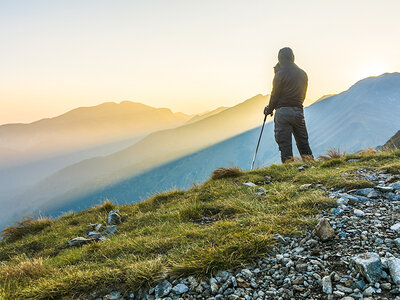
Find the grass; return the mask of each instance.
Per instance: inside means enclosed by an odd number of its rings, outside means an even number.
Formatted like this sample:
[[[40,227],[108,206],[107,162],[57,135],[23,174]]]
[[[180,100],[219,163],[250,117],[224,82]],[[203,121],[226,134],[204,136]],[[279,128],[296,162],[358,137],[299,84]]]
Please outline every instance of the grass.
[[[0,297],[7,299],[49,299],[62,298],[87,299],[92,292],[98,295],[109,292],[109,288],[129,292],[144,286],[149,286],[157,282],[166,275],[177,277],[191,275],[201,277],[219,270],[241,266],[267,253],[274,244],[273,234],[290,235],[298,234],[316,224],[315,215],[322,210],[332,208],[335,204],[321,189],[298,190],[301,185],[307,183],[320,183],[330,187],[350,189],[371,186],[370,182],[355,177],[354,171],[360,168],[385,169],[398,174],[400,164],[400,151],[368,153],[361,155],[346,155],[320,161],[308,162],[309,168],[301,171],[297,168],[304,163],[297,162],[249,171],[234,171],[228,169],[204,183],[186,191],[172,191],[157,195],[137,204],[117,206],[108,201],[102,205],[83,211],[66,215],[41,226],[31,220],[28,227],[17,224],[6,232],[17,232],[0,242],[0,259],[4,264],[0,265]],[[66,242],[72,238],[85,235],[89,231],[87,225],[97,223],[106,224],[108,211],[117,207],[124,217],[115,235],[103,242],[97,242],[81,247],[69,247]],[[261,198],[256,195],[255,189],[241,185],[249,180],[267,189],[267,195]],[[264,184],[266,175],[272,178],[272,183]],[[347,162],[351,158],[358,159]]]

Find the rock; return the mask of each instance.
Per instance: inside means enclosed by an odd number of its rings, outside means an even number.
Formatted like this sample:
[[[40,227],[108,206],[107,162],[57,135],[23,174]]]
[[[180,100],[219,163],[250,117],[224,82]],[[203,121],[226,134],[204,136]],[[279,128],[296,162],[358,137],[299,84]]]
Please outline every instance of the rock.
[[[382,263],[380,258],[378,254],[374,253],[364,253],[351,258],[351,260],[360,273],[370,282],[373,283],[379,281],[382,275]]]
[[[184,284],[180,283],[181,284],[178,284],[172,288],[172,290],[175,294],[180,295],[185,293],[189,291],[189,287]]]
[[[75,238],[74,238],[68,241],[68,244],[71,246],[80,246],[91,242],[92,241],[91,239],[87,239],[83,237],[77,237]]]
[[[265,182],[263,183],[268,184],[272,182],[272,178],[270,176],[266,176],[265,178]]]
[[[103,235],[99,232],[90,232],[86,235],[89,235],[87,236],[94,239],[98,239]]]
[[[395,244],[400,251],[400,238],[396,238],[394,241]]]
[[[102,226],[102,224],[97,224],[94,229],[95,229],[96,232],[100,231],[100,230]]]
[[[116,210],[111,210],[108,215],[108,224],[120,224],[121,222],[121,214],[120,214],[118,209],[114,209]]]
[[[304,184],[300,186],[299,189],[302,190],[306,190],[312,187],[312,184]]]
[[[342,292],[349,294],[353,292],[354,291],[350,288],[346,287],[342,285],[336,285],[336,289]]]
[[[306,169],[310,167],[307,165],[303,165],[297,168],[299,169],[297,170],[302,171]]]
[[[396,285],[400,285],[400,259],[397,258],[393,256],[389,256],[387,257],[386,258],[387,262],[390,273],[391,276],[393,281]]]
[[[359,217],[364,217],[365,215],[365,214],[362,210],[356,209],[354,209],[354,215],[358,216]]]
[[[218,291],[219,288],[217,284],[217,280],[215,278],[211,278],[210,281],[210,285],[211,293],[214,295],[216,295]]]
[[[256,192],[257,195],[259,196],[263,196],[267,194],[267,190],[265,188],[261,187],[259,187]]]
[[[156,299],[157,298],[159,298],[167,296],[170,292],[172,288],[172,284],[167,280],[164,280],[164,281],[156,286],[154,290]]]
[[[393,188],[394,190],[399,191],[400,191],[400,181],[398,181],[396,182],[389,185],[389,186]]]
[[[395,224],[390,227],[391,230],[396,231],[400,231],[400,223],[397,223]]]
[[[330,276],[326,276],[322,278],[322,289],[323,293],[328,294],[328,295],[333,293],[331,278]]]
[[[377,192],[373,189],[375,188],[362,188],[364,189],[359,189],[355,192],[358,196],[359,195],[367,197],[371,197],[372,196],[368,196],[372,194],[372,195],[376,195],[376,197],[378,196]],[[373,196],[372,198],[374,198]]]
[[[121,293],[117,291],[113,291],[115,292],[112,292],[109,294],[107,299],[112,300],[118,300],[122,298],[121,295]]]
[[[326,241],[335,237],[335,233],[333,229],[326,218],[322,218],[316,226],[315,229],[315,235],[321,239],[322,241]]]
[[[370,286],[369,288],[368,286],[368,288],[364,290],[363,295],[368,296],[370,296],[375,293],[375,289],[374,288]]]
[[[252,182],[245,182],[247,183],[243,183],[243,185],[250,187],[257,187],[257,185]]]
[[[115,225],[108,225],[104,230],[104,234],[108,236],[112,235],[116,232],[117,228],[117,226]]]

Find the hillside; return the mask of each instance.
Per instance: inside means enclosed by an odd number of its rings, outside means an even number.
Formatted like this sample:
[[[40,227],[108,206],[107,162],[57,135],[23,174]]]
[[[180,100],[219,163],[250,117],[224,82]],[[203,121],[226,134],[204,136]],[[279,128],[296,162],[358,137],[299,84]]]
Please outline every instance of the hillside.
[[[155,196],[141,203],[115,207],[109,203],[76,213],[68,214],[57,219],[28,220],[3,232],[6,239],[0,242],[0,273],[0,295],[7,299],[25,298],[40,299],[59,298],[92,299],[109,293],[138,299],[154,293],[158,297],[165,298],[169,293],[184,294],[191,289],[194,294],[203,297],[219,295],[266,293],[292,293],[293,297],[301,297],[306,290],[300,283],[300,276],[310,284],[308,290],[316,297],[331,293],[325,286],[326,276],[334,271],[337,277],[333,277],[335,291],[341,291],[340,278],[352,280],[344,294],[351,294],[355,288],[351,283],[362,278],[348,264],[351,255],[363,252],[357,244],[363,240],[352,228],[358,224],[348,214],[361,214],[354,208],[377,209],[364,216],[370,222],[369,216],[382,223],[381,227],[363,224],[363,231],[368,230],[368,238],[378,235],[376,231],[391,233],[385,227],[395,228],[392,221],[381,222],[396,213],[378,215],[374,213],[392,207],[389,203],[399,196],[390,191],[400,190],[396,177],[400,172],[400,150],[359,155],[351,155],[308,164],[308,168],[300,168],[301,163],[278,165],[252,171],[227,170],[214,173],[215,177],[186,191],[173,191]],[[316,233],[316,237],[310,236],[319,214],[324,214],[335,226],[335,236]],[[100,235],[108,234],[100,241],[83,239],[97,224],[101,224]],[[397,280],[388,270],[387,276],[380,281],[383,286]],[[71,246],[73,238],[81,236],[85,246]],[[287,273],[278,265],[283,257],[287,257]],[[368,243],[370,251],[380,251],[372,240]],[[116,226],[107,225],[107,215],[112,215]],[[341,212],[330,210],[337,205],[335,200],[338,196]],[[289,282],[279,291],[279,278]],[[396,255],[396,248],[384,244],[387,250]],[[362,291],[370,291],[371,284],[363,283]],[[189,275],[206,280],[201,284]],[[109,211],[119,209],[120,217]],[[243,185],[249,182],[259,185],[254,187]],[[147,288],[163,281],[153,290]],[[357,195],[368,191],[368,197]],[[344,204],[344,197],[353,202]],[[382,241],[389,243],[379,232]],[[389,295],[385,290],[378,295]],[[346,247],[345,243],[352,243],[356,244]],[[210,279],[205,279],[209,275],[215,275]],[[335,241],[324,242],[325,238]],[[247,289],[239,289],[246,284]]]
[[[385,149],[400,149],[400,130],[386,142],[383,147]]]
[[[400,109],[400,74],[394,73],[372,78],[368,78],[357,83],[348,90],[340,94],[325,98],[306,108],[305,111],[311,146],[316,157],[324,153],[326,149],[337,148],[348,153],[356,152],[366,148],[384,144],[394,132],[400,128],[400,119],[397,114]],[[215,168],[221,166],[226,167],[237,166],[243,169],[249,169],[260,131],[259,127],[226,140],[140,174],[117,182],[107,186],[102,186],[96,181],[90,184],[85,183],[78,188],[68,192],[62,196],[54,198],[42,206],[42,210],[52,214],[58,214],[64,211],[83,209],[102,201],[106,198],[112,199],[122,204],[140,201],[156,193],[176,188],[183,189],[190,188],[193,183],[200,183],[207,179]],[[280,161],[278,149],[273,136],[273,123],[267,123],[264,132],[257,158],[256,166],[262,167]]]
[[[257,126],[262,120],[262,111],[268,100],[267,96],[258,95],[239,104],[191,124],[187,124],[176,128],[152,133],[130,147],[111,155],[89,159],[67,167],[40,182],[15,198],[11,199],[14,203],[18,203],[18,207],[14,207],[17,214],[28,214],[54,198],[81,186],[88,189],[106,186],[124,178],[128,178],[203,148]]]

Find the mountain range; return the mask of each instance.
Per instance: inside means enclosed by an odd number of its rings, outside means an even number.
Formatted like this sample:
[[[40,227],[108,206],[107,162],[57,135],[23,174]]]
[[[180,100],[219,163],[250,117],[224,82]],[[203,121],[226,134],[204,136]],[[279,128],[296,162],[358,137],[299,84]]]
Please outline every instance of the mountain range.
[[[87,208],[108,198],[118,203],[136,202],[159,192],[176,188],[182,189],[205,180],[216,167],[234,165],[244,169],[249,168],[260,129],[257,125],[263,120],[262,108],[269,101],[267,96],[258,95],[232,108],[224,108],[196,121],[187,120],[185,124],[176,128],[152,133],[126,149],[107,156],[94,158],[69,166],[50,176],[26,191],[13,201],[21,204],[19,209],[34,210],[40,209],[46,213],[56,215],[71,209],[76,210]],[[343,151],[353,152],[383,144],[400,128],[400,119],[398,115],[400,108],[400,73],[392,73],[374,77],[367,78],[358,82],[345,92],[336,95],[324,97],[305,109],[311,144],[315,156],[322,154],[329,148],[339,148]],[[257,163],[259,167],[279,162],[279,153],[273,137],[273,123],[267,122],[259,152]],[[28,197],[31,203],[25,202]]]
[[[328,148],[335,148],[349,152],[355,152],[382,144],[392,136],[400,126],[400,119],[398,115],[400,108],[400,73],[394,73],[365,79],[357,83],[344,93],[323,98],[304,110],[309,131],[311,145],[315,156],[322,155]],[[258,127],[245,132],[175,160],[133,176],[121,179],[110,185],[93,185],[91,189],[86,185],[69,191],[60,197],[51,198],[42,208],[47,209],[50,213],[57,214],[70,209],[74,210],[89,207],[108,198],[118,203],[127,203],[140,201],[156,193],[175,188],[184,189],[189,187],[193,184],[203,182],[215,168],[222,166],[226,167],[237,166],[243,169],[249,168],[260,129]],[[259,167],[279,162],[279,153],[273,137],[273,124],[270,122],[266,124],[257,162]],[[257,102],[261,95],[248,100],[246,104]]]

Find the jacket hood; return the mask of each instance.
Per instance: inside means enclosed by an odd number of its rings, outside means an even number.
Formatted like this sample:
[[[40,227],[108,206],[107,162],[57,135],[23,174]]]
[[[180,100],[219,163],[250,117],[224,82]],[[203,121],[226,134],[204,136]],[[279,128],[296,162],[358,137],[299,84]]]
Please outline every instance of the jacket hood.
[[[294,55],[292,49],[288,47],[287,47],[280,49],[278,56],[279,63],[283,65],[290,63],[294,63]]]

